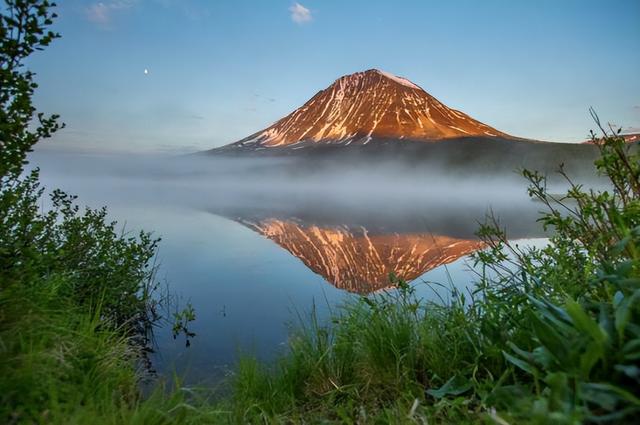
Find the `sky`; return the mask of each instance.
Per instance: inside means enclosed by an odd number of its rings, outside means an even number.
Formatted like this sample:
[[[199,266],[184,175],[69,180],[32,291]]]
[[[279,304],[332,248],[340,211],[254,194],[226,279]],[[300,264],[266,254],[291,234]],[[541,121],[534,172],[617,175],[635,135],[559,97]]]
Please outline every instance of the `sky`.
[[[80,151],[180,153],[207,149],[233,142],[268,126],[296,108],[341,76],[375,67],[409,79],[446,104],[511,135],[542,140],[572,142],[584,141],[594,125],[587,110],[592,105],[603,120],[630,132],[640,130],[640,0],[621,1],[562,0],[534,1],[483,0],[454,1],[300,0],[215,1],[211,0],[60,0],[57,8],[58,18],[53,28],[63,36],[42,52],[37,52],[26,64],[37,73],[36,107],[43,112],[60,114],[67,127],[46,143],[50,148]]]

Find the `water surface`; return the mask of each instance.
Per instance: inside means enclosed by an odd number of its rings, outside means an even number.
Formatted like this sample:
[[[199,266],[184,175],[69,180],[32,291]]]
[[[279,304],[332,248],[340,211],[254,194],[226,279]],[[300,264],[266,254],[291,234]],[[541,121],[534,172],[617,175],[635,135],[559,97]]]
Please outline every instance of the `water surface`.
[[[78,195],[81,202],[93,207],[108,206],[110,216],[131,231],[146,229],[162,238],[158,258],[160,266],[158,278],[185,302],[192,302],[198,318],[190,327],[197,335],[188,349],[183,338],[173,339],[169,326],[159,327],[155,333],[157,349],[153,357],[155,369],[164,376],[176,372],[192,383],[215,383],[233,368],[240,352],[251,353],[266,361],[285,351],[289,326],[315,308],[322,320],[335,307],[353,297],[392,288],[388,276],[392,272],[416,285],[420,297],[435,300],[447,297],[449,287],[468,291],[474,279],[467,256],[483,246],[473,234],[489,210],[498,215],[514,240],[544,237],[535,221],[539,206],[526,198],[524,183],[510,176],[471,176],[413,175],[397,168],[321,173],[291,175],[274,173],[279,163],[235,163],[156,157],[95,156],[42,151],[32,155],[33,163],[42,167],[42,180],[49,189],[57,187]]]

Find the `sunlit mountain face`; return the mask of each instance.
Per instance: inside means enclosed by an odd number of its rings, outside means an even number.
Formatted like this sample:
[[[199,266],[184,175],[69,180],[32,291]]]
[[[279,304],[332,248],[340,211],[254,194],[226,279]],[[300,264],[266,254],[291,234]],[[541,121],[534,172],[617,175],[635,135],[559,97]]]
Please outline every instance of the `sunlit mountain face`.
[[[240,222],[273,241],[299,259],[310,269],[338,288],[354,293],[365,294],[393,286],[389,278],[391,273],[407,281],[413,280],[435,267],[452,262],[481,248],[483,244],[478,240],[470,240],[426,233],[381,233],[369,230],[364,227],[336,226],[322,226],[314,224],[307,224],[295,219],[279,219],[274,218],[255,221],[238,219]]]
[[[341,77],[328,87],[320,91],[302,106],[271,126],[226,147],[246,150],[279,147],[301,148],[310,144],[344,144],[365,145],[375,140],[384,139],[423,141],[434,141],[453,138],[478,137],[513,139],[513,137],[480,122],[457,110],[448,107],[411,81],[377,69],[372,69]]]

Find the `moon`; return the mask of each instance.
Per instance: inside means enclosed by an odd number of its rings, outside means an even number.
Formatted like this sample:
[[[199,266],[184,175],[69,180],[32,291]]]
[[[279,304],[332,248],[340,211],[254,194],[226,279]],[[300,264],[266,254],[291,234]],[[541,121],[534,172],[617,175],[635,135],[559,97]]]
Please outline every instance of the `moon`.
[[[143,72],[144,72],[145,75],[148,75],[149,74],[149,70],[145,68]]]

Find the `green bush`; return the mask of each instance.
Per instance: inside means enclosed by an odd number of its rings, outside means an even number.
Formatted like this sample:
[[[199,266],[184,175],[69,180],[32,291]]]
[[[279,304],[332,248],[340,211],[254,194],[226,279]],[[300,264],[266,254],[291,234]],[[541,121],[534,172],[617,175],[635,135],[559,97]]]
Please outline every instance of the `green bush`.
[[[37,114],[32,104],[32,96],[37,85],[33,80],[34,74],[24,68],[23,62],[30,54],[47,46],[58,35],[46,30],[56,15],[50,11],[54,4],[45,0],[7,0],[0,13],[0,421],[4,423],[172,423],[192,416],[183,391],[177,391],[166,397],[161,388],[147,400],[142,400],[138,386],[142,371],[148,327],[157,319],[153,260],[158,240],[143,232],[134,236],[116,231],[116,224],[108,220],[106,209],[79,209],[74,198],[56,189],[51,195],[51,208],[42,210],[44,189],[40,187],[37,170],[25,174],[26,156],[36,142],[51,135],[61,127],[56,116],[47,117]],[[183,329],[194,316],[191,312],[181,323]]]
[[[116,223],[106,220],[106,209],[81,211],[74,203],[75,198],[56,190],[51,195],[52,207],[45,212],[41,210],[41,199],[44,190],[39,186],[37,170],[23,179],[15,179],[0,189],[0,291],[15,285],[42,285],[54,278],[64,283],[58,290],[59,295],[73,301],[76,305],[90,308],[100,305],[103,318],[114,326],[126,326],[133,331],[141,331],[155,317],[155,303],[152,297],[155,286],[153,278],[154,269],[153,260],[158,240],[143,232],[134,237],[116,231]]]

